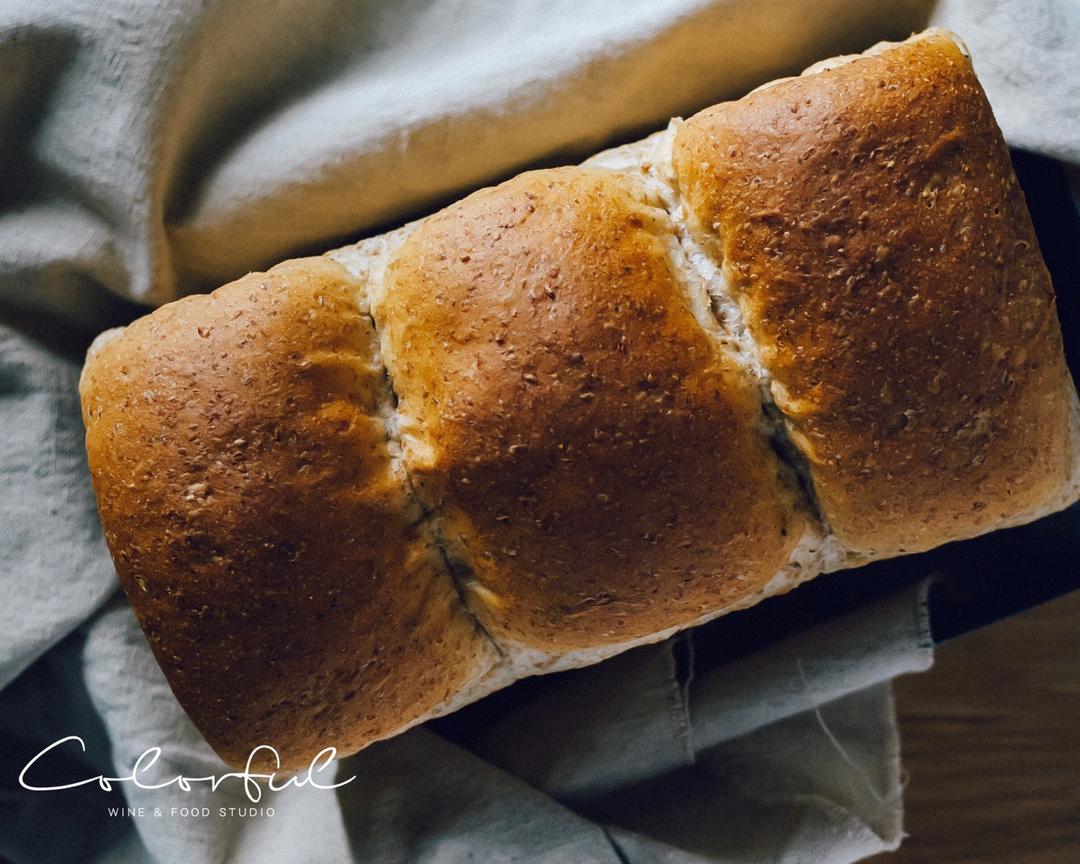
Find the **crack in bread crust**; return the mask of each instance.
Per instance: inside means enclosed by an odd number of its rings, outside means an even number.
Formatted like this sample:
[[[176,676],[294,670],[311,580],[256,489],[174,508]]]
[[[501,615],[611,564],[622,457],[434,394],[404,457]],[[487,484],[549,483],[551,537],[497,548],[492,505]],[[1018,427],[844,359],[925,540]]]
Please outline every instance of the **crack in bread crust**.
[[[811,517],[805,539],[793,553],[791,562],[776,576],[774,587],[785,586],[784,590],[819,574],[851,563],[832,535],[817,500],[808,464],[790,437],[786,421],[772,396],[770,375],[761,360],[756,343],[747,326],[737,301],[728,291],[722,261],[714,261],[696,240],[678,184],[672,161],[672,145],[679,122],[676,118],[666,129],[640,141],[598,153],[583,164],[618,170],[641,179],[667,214],[672,231],[673,246],[671,253],[675,269],[702,329],[758,383],[757,390],[762,413],[761,430],[781,464],[783,481]],[[792,571],[789,579],[785,570]]]
[[[452,583],[463,609],[473,621],[477,629],[502,659],[506,650],[486,627],[469,600],[468,583],[473,580],[468,562],[463,557],[452,555],[450,545],[439,526],[439,508],[425,496],[414,479],[403,457],[400,429],[399,399],[390,369],[384,359],[384,336],[372,311],[372,296],[381,286],[394,254],[417,223],[413,223],[367,245],[363,243],[327,254],[336,260],[358,279],[360,285],[354,296],[360,313],[369,323],[375,335],[375,353],[373,360],[380,367],[385,387],[379,406],[385,421],[388,447],[393,468],[420,513],[418,523],[439,555],[446,576]]]
[[[89,462],[106,535],[118,574],[172,689],[212,746],[231,764],[243,764],[254,743],[277,746],[284,768],[300,768],[329,742],[351,751],[399,731],[402,721],[446,702],[486,672],[497,656],[464,611],[415,521],[418,513],[390,462],[385,422],[380,415],[381,370],[371,361],[375,337],[355,304],[355,282],[343,267],[324,257],[291,261],[162,308],[98,344],[81,382]]]
[[[771,395],[810,471],[816,500],[838,542],[859,561],[918,551],[983,532],[1032,510],[1068,483],[1068,386],[1050,286],[1008,157],[988,104],[960,46],[941,32],[928,32],[901,43],[880,45],[863,55],[818,64],[803,75],[761,88],[742,100],[711,107],[682,124],[675,135],[674,162],[691,229],[706,252],[722,267],[770,374]]]

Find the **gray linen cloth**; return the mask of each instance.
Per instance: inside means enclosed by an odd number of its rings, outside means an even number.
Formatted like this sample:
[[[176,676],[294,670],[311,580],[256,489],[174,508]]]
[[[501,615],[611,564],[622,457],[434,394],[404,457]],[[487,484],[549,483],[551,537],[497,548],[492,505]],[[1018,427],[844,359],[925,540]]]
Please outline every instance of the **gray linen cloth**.
[[[334,792],[307,788],[267,794],[275,815],[217,817],[217,808],[251,806],[240,788],[224,784],[216,793],[142,790],[127,784],[44,793],[21,789],[15,778],[33,754],[57,739],[78,734],[87,747],[58,750],[42,769],[57,784],[102,773],[122,776],[147,747],[164,747],[158,771],[197,775],[224,771],[177,706],[115,584],[87,477],[75,386],[81,354],[93,332],[160,303],[303,251],[317,251],[421,213],[463,191],[531,164],[570,161],[831,54],[857,50],[924,26],[931,3],[863,0],[583,0],[547,2],[264,0],[0,0],[0,627],[0,855],[14,861],[754,861],[845,862],[899,844],[901,811],[896,738],[888,679],[929,665],[930,651],[916,594],[692,677],[680,672],[679,653],[692,650],[694,636],[638,650],[600,666],[551,679],[467,730],[425,726],[342,762],[338,776],[357,778]],[[1080,14],[1071,2],[1010,3],[945,0],[934,15],[961,30],[1011,140],[1055,155],[1077,158],[1076,61]],[[169,808],[204,806],[209,818],[171,817]],[[148,817],[107,816],[117,806],[145,807]]]

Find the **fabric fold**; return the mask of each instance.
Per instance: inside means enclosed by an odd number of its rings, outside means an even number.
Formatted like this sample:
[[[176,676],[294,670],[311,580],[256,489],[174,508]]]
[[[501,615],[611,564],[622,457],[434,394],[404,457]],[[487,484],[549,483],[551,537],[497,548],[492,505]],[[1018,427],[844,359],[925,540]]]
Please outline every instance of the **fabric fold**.
[[[34,661],[76,627],[115,590],[115,573],[104,542],[86,466],[81,418],[77,392],[78,366],[49,352],[15,330],[0,323],[0,444],[4,455],[0,471],[4,490],[0,505],[0,690],[10,683]]]

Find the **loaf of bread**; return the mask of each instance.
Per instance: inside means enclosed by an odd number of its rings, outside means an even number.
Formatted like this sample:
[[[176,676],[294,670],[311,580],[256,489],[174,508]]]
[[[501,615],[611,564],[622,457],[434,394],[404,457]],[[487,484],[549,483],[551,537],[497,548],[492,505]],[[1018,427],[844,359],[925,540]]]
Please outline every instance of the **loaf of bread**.
[[[933,32],[832,60],[577,166],[526,173],[397,231],[313,258],[294,260],[160,309],[94,344],[80,382],[90,466],[107,539],[123,586],[179,702],[225,761],[241,765],[256,745],[275,746],[285,768],[299,768],[327,745],[347,754],[528,675],[588,664],[783,591],[823,571],[915,551],[1037,518],[1079,498],[1078,399],[1064,362],[1053,292],[1004,143],[961,43],[945,32]]]

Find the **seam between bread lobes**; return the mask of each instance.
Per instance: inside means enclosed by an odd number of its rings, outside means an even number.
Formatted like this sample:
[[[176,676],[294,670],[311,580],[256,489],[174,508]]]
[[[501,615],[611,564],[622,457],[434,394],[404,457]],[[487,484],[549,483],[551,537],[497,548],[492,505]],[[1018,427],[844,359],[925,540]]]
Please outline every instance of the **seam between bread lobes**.
[[[807,460],[791,439],[787,423],[774,398],[772,377],[761,359],[757,344],[750,332],[738,301],[729,289],[722,254],[714,259],[697,240],[680,190],[672,152],[676,131],[683,121],[675,117],[666,129],[640,141],[596,154],[583,164],[601,166],[641,175],[651,187],[667,212],[674,230],[677,247],[673,252],[673,259],[680,268],[694,298],[695,314],[702,326],[727,350],[732,345],[747,373],[757,378],[764,431],[782,463],[792,474],[798,498],[808,511],[821,536],[808,538],[808,555],[816,558],[816,572],[822,572],[857,563],[858,557],[842,549],[835,541],[819,506]],[[792,559],[796,569],[803,567],[801,554]]]
[[[902,53],[882,45],[863,56],[816,64],[814,89],[792,78],[759,89],[741,101],[708,108],[680,127],[675,144],[677,170],[691,204],[691,227],[708,253],[718,261],[755,337],[791,437],[806,456],[829,527],[842,543],[865,559],[916,551],[1013,523],[1068,483],[1070,454],[1063,446],[1073,390],[1064,365],[1051,285],[1006,150],[962,45],[950,35],[932,31],[904,44]],[[927,382],[927,363],[937,368]]]

